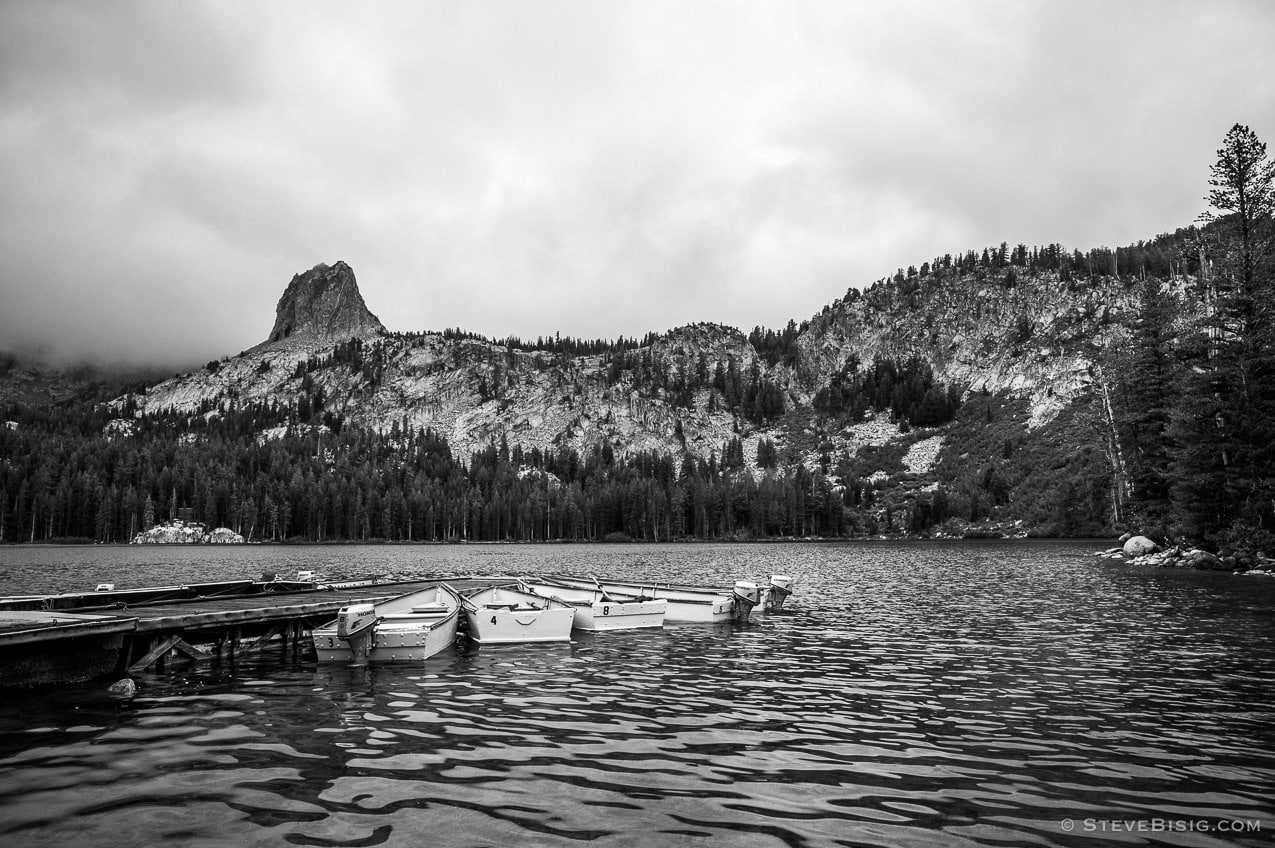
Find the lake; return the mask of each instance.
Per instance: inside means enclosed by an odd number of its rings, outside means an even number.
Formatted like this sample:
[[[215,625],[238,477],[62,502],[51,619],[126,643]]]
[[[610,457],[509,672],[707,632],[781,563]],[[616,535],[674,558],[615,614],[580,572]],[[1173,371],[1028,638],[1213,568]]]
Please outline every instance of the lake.
[[[1275,823],[1275,579],[1138,567],[1093,558],[1099,542],[967,541],[783,544],[214,547],[0,547],[0,594],[184,583],[313,570],[327,577],[563,572],[723,583],[787,572],[799,581],[786,613],[754,616],[748,625],[669,625],[662,630],[577,636],[569,645],[485,647],[463,644],[420,665],[356,670],[268,656],[139,676],[137,697],[121,701],[95,685],[7,695],[0,707],[0,837],[6,845],[327,846],[773,846],[1268,845]]]

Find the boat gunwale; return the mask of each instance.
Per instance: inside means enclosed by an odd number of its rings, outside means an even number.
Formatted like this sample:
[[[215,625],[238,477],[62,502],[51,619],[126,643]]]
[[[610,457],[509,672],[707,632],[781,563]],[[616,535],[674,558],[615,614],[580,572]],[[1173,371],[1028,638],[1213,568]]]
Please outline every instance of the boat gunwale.
[[[482,595],[499,591],[507,591],[545,602],[547,606],[537,607],[535,611],[546,611],[554,608],[548,604],[557,604],[559,608],[564,607],[574,609],[574,605],[560,598],[543,595],[523,587],[519,584],[495,585],[483,587],[465,594],[460,595],[460,603],[466,612],[476,613],[482,610],[507,611],[514,612],[513,605],[507,603],[485,604],[480,607],[474,600]],[[532,610],[521,610],[527,612]]]
[[[403,595],[379,601],[368,601],[374,605],[390,603],[434,591],[436,598],[438,593],[445,592],[454,602],[446,613],[439,615],[427,613],[413,613],[409,610],[401,613],[391,613],[387,616],[377,616],[376,628],[380,628],[381,624],[388,618],[397,619],[389,629],[396,631],[409,630],[418,630],[431,631],[445,625],[450,621],[458,618],[462,610],[463,596],[444,581]],[[334,618],[322,625],[313,628],[312,633],[316,637],[320,631],[335,630],[339,619]],[[409,616],[420,616],[417,618],[409,618]]]
[[[645,594],[634,595],[634,599],[663,600],[679,603],[692,604],[715,605],[724,600],[733,602],[734,598],[731,589],[720,589],[712,587],[695,587],[686,585],[653,583],[643,584],[600,579],[599,582],[602,587],[620,587],[619,594],[630,594],[629,590],[636,590],[641,593],[660,591],[669,591],[697,595],[702,597],[674,597]],[[541,578],[546,583],[562,582],[565,588],[587,588],[588,580],[572,577],[552,576]]]
[[[552,580],[526,577],[521,577],[518,582],[535,594],[549,597],[574,607],[592,607],[605,604],[621,606],[646,604],[656,601],[668,602],[668,598],[654,598],[618,593],[619,597],[607,592],[599,587],[590,588],[586,586],[568,586],[555,584]],[[563,589],[592,593],[598,597],[594,599],[571,599],[542,592],[534,585],[538,583],[550,588]]]

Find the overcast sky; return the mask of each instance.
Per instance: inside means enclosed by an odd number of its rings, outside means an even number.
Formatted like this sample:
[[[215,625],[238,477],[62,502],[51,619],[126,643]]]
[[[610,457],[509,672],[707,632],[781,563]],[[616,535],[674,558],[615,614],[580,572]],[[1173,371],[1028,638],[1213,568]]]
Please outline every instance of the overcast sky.
[[[43,345],[60,354],[133,362],[189,363],[234,353],[266,339],[279,297],[293,274],[323,262],[348,261],[371,310],[392,330],[460,328],[490,336],[633,336],[700,321],[778,327],[903,266],[1003,241],[1080,247],[1125,244],[1188,224],[1203,210],[1209,167],[1225,132],[1238,121],[1275,144],[1275,2],[742,2],[533,2],[75,2],[2,0],[0,12],[0,350]]]

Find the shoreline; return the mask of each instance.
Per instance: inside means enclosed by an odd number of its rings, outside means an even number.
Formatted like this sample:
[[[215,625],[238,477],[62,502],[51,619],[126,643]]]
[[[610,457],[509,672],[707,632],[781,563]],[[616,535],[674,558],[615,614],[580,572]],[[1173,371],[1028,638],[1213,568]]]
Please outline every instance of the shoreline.
[[[591,540],[558,539],[548,540],[467,540],[433,541],[350,540],[246,541],[242,543],[186,542],[159,542],[138,544],[129,542],[64,542],[52,541],[0,543],[0,549],[63,548],[217,548],[268,547],[272,548],[380,546],[389,547],[507,546],[574,546],[581,545],[638,546],[673,545],[679,546],[718,545],[816,544],[881,542],[894,543],[1028,542],[1090,542],[1108,545],[1111,540],[1105,537],[1013,536],[979,536],[958,537],[904,536],[840,537],[778,537],[755,539],[681,539],[656,541],[632,539],[622,541],[601,539]],[[1102,556],[1106,551],[1099,551],[1095,556]]]

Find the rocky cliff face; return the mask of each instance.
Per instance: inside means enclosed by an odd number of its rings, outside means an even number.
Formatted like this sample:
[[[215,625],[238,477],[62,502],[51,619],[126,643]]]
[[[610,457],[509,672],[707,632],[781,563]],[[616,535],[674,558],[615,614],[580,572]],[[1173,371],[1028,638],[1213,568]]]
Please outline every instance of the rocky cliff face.
[[[1125,282],[1109,277],[1063,282],[1056,273],[1014,274],[1006,269],[980,269],[964,274],[949,272],[877,286],[863,294],[855,291],[813,319],[799,339],[802,366],[808,385],[816,390],[853,357],[866,364],[879,355],[901,361],[916,355],[931,364],[939,380],[974,391],[1003,392],[1030,401],[1033,426],[1047,423],[1066,405],[1085,392],[1094,378],[1092,367],[1099,354],[1124,336],[1117,319],[1137,307],[1134,292]]]
[[[294,276],[278,303],[275,321],[268,342],[279,342],[292,337],[308,337],[334,341],[351,337],[385,332],[384,326],[368,309],[359,291],[353,272],[346,263],[339,261],[333,265],[320,264],[308,271]]]

